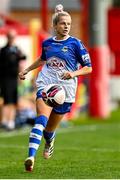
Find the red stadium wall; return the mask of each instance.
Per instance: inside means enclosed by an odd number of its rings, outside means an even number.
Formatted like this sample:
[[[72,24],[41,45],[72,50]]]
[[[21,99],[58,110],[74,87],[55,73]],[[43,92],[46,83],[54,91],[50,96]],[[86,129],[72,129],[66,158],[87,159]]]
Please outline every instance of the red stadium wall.
[[[90,101],[89,112],[91,116],[95,117],[99,117],[104,118],[108,116],[109,114],[109,78],[109,59],[110,55],[109,48],[106,46],[102,46],[100,47],[95,47],[90,49],[90,53],[92,62],[93,72],[91,73],[90,88]]]
[[[111,50],[114,55],[114,70],[112,67],[111,74],[114,75],[120,75],[120,8],[113,8],[109,10],[108,13],[108,42]]]
[[[2,35],[6,34],[9,29],[15,29],[18,34],[20,35],[24,35],[29,33],[29,28],[26,26],[8,17],[2,14],[0,14],[0,18],[2,23],[3,21],[3,25],[0,26],[0,33],[1,35],[4,34]]]

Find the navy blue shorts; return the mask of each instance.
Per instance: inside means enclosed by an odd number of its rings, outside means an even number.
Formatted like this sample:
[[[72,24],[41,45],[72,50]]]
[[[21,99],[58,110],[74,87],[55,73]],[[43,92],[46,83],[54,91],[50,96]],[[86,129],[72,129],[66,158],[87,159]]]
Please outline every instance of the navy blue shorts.
[[[70,112],[72,104],[73,103],[65,102],[63,104],[57,107],[53,107],[53,111],[58,114],[64,114]],[[37,96],[36,99],[41,98],[42,98],[42,90],[39,90],[36,95]]]

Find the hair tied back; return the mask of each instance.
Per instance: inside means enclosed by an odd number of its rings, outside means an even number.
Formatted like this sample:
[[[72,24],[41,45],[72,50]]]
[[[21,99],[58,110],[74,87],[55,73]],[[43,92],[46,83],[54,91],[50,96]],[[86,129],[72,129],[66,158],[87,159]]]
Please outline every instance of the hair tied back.
[[[61,4],[57,4],[59,5],[56,5],[55,9],[55,13],[63,12],[63,5]]]

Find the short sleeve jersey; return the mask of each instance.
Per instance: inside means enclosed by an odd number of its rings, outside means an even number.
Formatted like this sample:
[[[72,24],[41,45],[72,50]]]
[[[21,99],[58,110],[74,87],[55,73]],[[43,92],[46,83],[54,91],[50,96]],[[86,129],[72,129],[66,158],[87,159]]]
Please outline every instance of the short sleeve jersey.
[[[42,47],[42,52],[41,59],[46,62],[41,71],[38,75],[38,77],[36,81],[36,86],[37,84],[38,90],[41,89],[42,89],[48,84],[62,84],[66,92],[66,102],[73,102],[75,101],[75,97],[77,84],[77,79],[76,77],[72,79],[66,80],[61,79],[61,75],[66,71],[75,71],[79,69],[81,67],[87,66],[89,67],[91,66],[91,62],[89,54],[87,50],[83,44],[79,39],[70,36],[65,40],[56,40],[55,37],[52,37],[47,40],[44,41]]]

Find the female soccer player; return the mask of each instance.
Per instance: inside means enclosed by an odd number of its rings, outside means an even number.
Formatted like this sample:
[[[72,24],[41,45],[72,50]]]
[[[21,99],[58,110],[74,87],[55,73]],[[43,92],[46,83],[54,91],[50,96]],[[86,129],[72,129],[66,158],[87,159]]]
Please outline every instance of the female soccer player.
[[[36,102],[37,116],[35,120],[35,124],[31,131],[29,141],[29,152],[28,157],[25,161],[25,168],[28,172],[33,170],[36,153],[41,142],[42,134],[44,137],[46,142],[43,154],[44,158],[48,159],[52,156],[54,147],[55,133],[57,127],[59,123],[67,112],[70,112],[71,107],[73,102],[75,101],[75,97],[77,85],[77,77],[83,75],[87,75],[85,74],[91,73],[92,70],[90,58],[88,53],[82,42],[76,38],[69,35],[70,30],[71,26],[71,16],[65,11],[63,11],[62,5],[57,5],[55,14],[53,16],[53,27],[56,35],[44,41],[42,45],[42,55],[30,66],[23,71],[18,74],[21,80],[25,80],[25,75],[32,70],[37,68],[42,65],[43,65],[41,72],[39,72],[36,82],[37,88],[37,97]],[[59,84],[63,86],[66,92],[66,99],[64,104],[58,107],[53,108],[45,104],[42,98],[41,92],[47,84]]]

